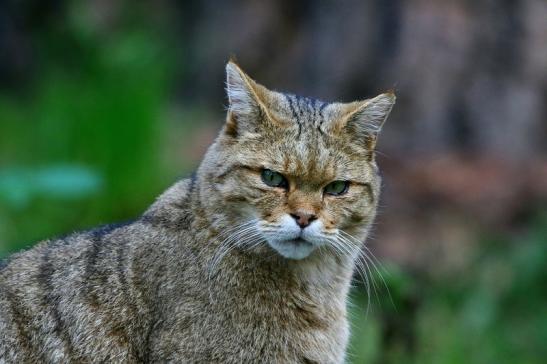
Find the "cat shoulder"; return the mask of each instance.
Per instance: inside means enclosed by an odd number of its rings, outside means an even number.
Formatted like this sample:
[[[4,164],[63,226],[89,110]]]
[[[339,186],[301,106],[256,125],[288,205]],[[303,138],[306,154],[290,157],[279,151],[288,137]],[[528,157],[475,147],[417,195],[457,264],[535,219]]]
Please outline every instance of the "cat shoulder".
[[[186,230],[189,226],[191,214],[191,201],[192,193],[196,188],[196,178],[194,174],[190,178],[182,179],[173,185],[157,198],[157,199],[142,216],[142,221],[154,225],[159,225],[167,228],[180,229]]]

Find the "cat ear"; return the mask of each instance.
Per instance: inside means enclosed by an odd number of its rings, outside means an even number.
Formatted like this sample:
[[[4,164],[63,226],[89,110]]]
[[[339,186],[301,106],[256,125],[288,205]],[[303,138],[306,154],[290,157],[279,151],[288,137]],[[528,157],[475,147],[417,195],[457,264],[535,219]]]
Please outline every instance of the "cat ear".
[[[379,95],[371,99],[345,104],[344,114],[337,124],[336,129],[343,129],[358,139],[366,143],[369,149],[373,149],[378,135],[383,125],[390,113],[392,108],[395,103],[396,98],[394,92],[387,92]]]
[[[242,71],[241,68],[232,61],[229,61],[226,66],[226,90],[229,102],[226,127],[226,133],[233,136],[237,136],[243,132],[247,132],[256,133],[261,125],[266,119],[267,109],[264,102],[267,97],[268,90],[263,86],[258,84]]]

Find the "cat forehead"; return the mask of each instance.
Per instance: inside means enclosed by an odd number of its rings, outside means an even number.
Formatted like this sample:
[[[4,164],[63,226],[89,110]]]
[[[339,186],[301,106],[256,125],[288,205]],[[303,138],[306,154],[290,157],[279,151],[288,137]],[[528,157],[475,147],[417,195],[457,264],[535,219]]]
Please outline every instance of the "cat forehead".
[[[297,175],[322,173],[326,169],[333,170],[340,169],[350,164],[359,164],[363,161],[368,161],[367,151],[344,134],[333,134],[326,126],[339,116],[339,104],[327,102],[318,99],[287,93],[272,92],[276,94],[270,101],[268,109],[274,118],[283,122],[279,123],[264,123],[257,133],[247,134],[248,138],[244,137],[252,158],[257,158],[269,163],[279,169],[281,165],[284,171]]]
[[[301,124],[310,124],[319,125],[325,122],[329,119],[328,107],[331,103],[309,97],[305,97],[288,93],[276,93],[276,96],[270,106],[270,110],[284,119],[289,119],[294,122]]]

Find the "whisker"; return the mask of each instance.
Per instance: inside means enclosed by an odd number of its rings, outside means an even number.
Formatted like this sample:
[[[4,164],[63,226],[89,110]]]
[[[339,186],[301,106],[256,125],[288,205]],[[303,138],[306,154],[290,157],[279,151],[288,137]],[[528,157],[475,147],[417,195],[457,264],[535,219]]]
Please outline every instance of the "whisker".
[[[396,307],[394,302],[388,285],[382,273],[382,270],[385,274],[389,274],[389,272],[374,254],[366,244],[361,244],[365,250],[361,250],[364,256],[370,263],[382,281],[383,285],[386,290],[391,303],[396,310]],[[354,237],[348,233],[340,229],[341,234],[342,234],[349,240],[355,242],[359,242],[357,238]]]
[[[363,281],[367,294],[367,306],[366,313],[367,317],[370,307],[370,299],[371,295],[369,278],[366,270],[364,270],[361,262],[357,259],[355,266],[356,271]],[[338,236],[334,239],[329,239],[331,242],[334,249],[342,254],[342,255],[347,256],[349,255],[352,258],[356,258],[355,253],[351,251],[349,247],[340,240],[340,236]]]
[[[210,261],[209,268],[209,277],[212,277],[212,274],[224,256],[237,245],[238,245],[238,241],[245,237],[249,232],[253,232],[255,230],[254,221],[250,221],[243,224],[237,226],[226,231],[231,231],[232,233],[219,244],[217,251],[213,256]]]
[[[233,233],[229,238],[225,239],[226,244],[229,246],[227,251],[221,256],[216,258],[219,260],[217,261],[213,264],[213,268],[220,263],[220,260],[227,254],[229,250],[233,249],[234,247],[238,245],[243,245],[239,242],[244,238],[246,238],[246,234],[250,232],[252,233],[255,227],[249,226]]]

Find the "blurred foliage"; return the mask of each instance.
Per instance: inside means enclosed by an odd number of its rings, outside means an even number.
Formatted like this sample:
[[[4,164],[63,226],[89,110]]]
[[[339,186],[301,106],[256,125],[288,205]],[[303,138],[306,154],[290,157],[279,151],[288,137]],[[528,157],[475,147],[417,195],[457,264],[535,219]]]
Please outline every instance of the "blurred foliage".
[[[0,255],[38,239],[99,223],[128,218],[141,212],[173,177],[158,163],[162,130],[160,119],[164,117],[168,87],[169,57],[165,57],[166,43],[143,28],[143,24],[125,26],[122,31],[110,31],[105,35],[77,16],[82,13],[76,7],[66,22],[37,36],[37,42],[44,46],[44,65],[31,88],[22,95],[0,94]]]
[[[28,208],[33,198],[41,195],[45,195],[61,199],[78,199],[97,192],[101,185],[101,178],[90,170],[75,166],[64,165],[34,170],[29,170],[20,168],[11,170],[7,169],[0,171],[0,200],[12,209],[21,209]]]
[[[365,290],[361,285],[355,289],[351,312],[353,333],[349,357],[353,363],[505,363],[544,363],[547,353],[547,304],[547,213],[543,213],[531,223],[532,229],[523,235],[508,239],[499,237],[486,239],[464,270],[440,277],[404,272],[391,265],[383,275],[389,289],[379,289],[376,299],[372,299],[369,313],[364,312],[367,305]],[[381,288],[381,277],[375,276],[376,284]]]

